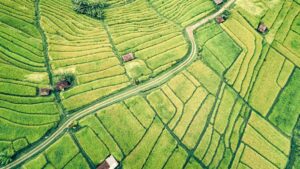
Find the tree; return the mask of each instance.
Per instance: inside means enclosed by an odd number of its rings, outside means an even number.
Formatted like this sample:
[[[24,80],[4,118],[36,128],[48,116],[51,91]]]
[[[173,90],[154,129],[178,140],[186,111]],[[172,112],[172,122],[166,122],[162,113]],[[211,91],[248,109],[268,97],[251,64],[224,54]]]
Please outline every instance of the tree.
[[[108,5],[105,0],[72,0],[74,7],[74,11],[76,11],[78,13],[87,15],[91,17],[96,18],[101,20],[105,18],[104,11],[103,11]]]
[[[0,152],[0,163],[3,167],[4,166],[11,162],[12,161],[12,157],[11,156],[8,152],[9,151],[3,150],[5,151]]]

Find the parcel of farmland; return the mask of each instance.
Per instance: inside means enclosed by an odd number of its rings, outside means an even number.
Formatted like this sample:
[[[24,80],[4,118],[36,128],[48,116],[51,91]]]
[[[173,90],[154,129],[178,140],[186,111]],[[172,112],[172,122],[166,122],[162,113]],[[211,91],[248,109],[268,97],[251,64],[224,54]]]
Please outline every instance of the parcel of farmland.
[[[300,169],[300,0],[0,0],[0,169],[252,169]]]

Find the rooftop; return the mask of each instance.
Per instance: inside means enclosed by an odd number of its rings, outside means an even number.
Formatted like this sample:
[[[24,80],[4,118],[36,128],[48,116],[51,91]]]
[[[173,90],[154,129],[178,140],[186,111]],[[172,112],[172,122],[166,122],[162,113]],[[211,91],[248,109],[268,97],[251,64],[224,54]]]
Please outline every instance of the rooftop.
[[[264,23],[260,23],[257,30],[262,33],[263,33],[267,32],[268,28],[267,27]]]
[[[100,164],[97,168],[98,169],[115,169],[118,165],[118,163],[116,159],[111,155],[107,158],[106,159],[106,160]]]
[[[39,91],[39,95],[42,96],[49,96],[51,92],[51,89],[47,88],[40,88]]]
[[[215,4],[218,5],[222,4],[223,2],[223,0],[214,0]]]
[[[122,57],[123,61],[126,62],[130,61],[134,59],[134,54],[133,53],[129,53],[123,56]]]

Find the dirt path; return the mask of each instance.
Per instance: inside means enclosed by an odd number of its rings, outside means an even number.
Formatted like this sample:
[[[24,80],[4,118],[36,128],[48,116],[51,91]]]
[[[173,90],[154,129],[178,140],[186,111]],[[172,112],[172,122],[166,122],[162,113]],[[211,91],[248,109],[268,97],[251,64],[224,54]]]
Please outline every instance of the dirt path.
[[[11,163],[4,167],[0,168],[1,169],[5,169],[12,168],[17,166],[31,157],[38,153],[42,151],[49,146],[60,136],[64,134],[69,125],[73,123],[74,121],[83,117],[87,115],[92,114],[96,111],[112,104],[123,100],[129,97],[137,94],[146,90],[148,90],[158,86],[162,84],[171,78],[175,74],[181,71],[193,61],[197,55],[197,48],[194,36],[194,30],[214,19],[217,16],[221,14],[230,6],[236,1],[234,0],[229,0],[221,9],[213,14],[208,16],[196,23],[186,28],[186,31],[191,44],[191,49],[190,53],[186,59],[181,63],[175,67],[171,70],[162,75],[150,80],[147,82],[137,86],[131,88],[118,94],[112,96],[106,100],[95,104],[89,107],[82,111],[76,112],[71,116],[50,136],[46,139],[39,145],[35,147],[26,153],[25,153]]]

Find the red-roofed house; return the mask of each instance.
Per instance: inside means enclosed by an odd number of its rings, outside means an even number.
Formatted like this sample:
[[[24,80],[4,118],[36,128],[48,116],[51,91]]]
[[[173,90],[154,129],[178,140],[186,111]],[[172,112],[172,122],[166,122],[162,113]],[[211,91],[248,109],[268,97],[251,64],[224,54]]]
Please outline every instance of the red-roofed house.
[[[133,53],[129,53],[123,56],[122,57],[122,58],[124,62],[128,62],[132,60],[134,60],[134,58],[135,58]]]
[[[223,16],[217,16],[216,19],[217,23],[220,23],[218,24],[225,22],[225,20]]]

